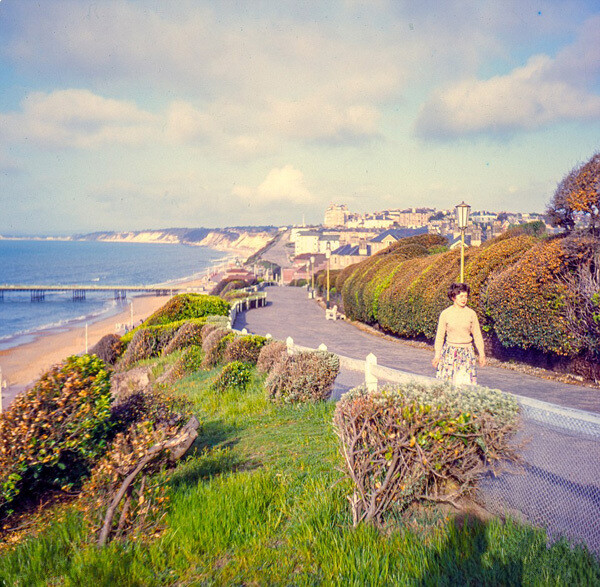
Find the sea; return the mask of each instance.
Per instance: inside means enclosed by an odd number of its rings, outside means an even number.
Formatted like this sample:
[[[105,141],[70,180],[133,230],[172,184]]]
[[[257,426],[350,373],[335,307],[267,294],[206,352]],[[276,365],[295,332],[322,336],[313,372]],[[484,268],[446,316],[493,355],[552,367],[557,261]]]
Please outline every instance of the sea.
[[[0,285],[94,285],[137,286],[166,285],[184,278],[200,277],[214,263],[224,259],[227,254],[206,247],[175,244],[122,243],[91,241],[28,240],[0,240]],[[44,301],[32,301],[30,292],[5,292],[0,302],[0,351],[32,341],[39,332],[67,329],[78,324],[102,319],[118,312],[128,301],[115,301],[113,290],[104,292],[87,292],[85,300],[74,301],[71,292],[46,292]]]

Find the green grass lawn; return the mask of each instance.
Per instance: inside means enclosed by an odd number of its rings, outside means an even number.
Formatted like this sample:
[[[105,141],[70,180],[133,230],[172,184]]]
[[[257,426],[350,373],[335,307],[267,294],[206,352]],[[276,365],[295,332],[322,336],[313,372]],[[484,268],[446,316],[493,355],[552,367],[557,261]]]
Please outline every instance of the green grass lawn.
[[[513,522],[477,522],[458,525],[434,509],[423,511],[416,517],[396,520],[383,531],[366,525],[353,529],[347,498],[350,488],[340,473],[336,439],[331,422],[334,405],[329,403],[296,407],[279,407],[267,402],[258,377],[247,392],[214,393],[209,386],[218,370],[189,377],[176,384],[176,391],[192,399],[203,428],[190,454],[170,475],[170,505],[164,530],[158,537],[146,536],[110,544],[98,550],[78,514],[68,508],[46,531],[29,538],[0,557],[0,584],[8,585],[344,585],[600,585],[600,563],[584,550],[561,542],[547,549],[545,533]]]

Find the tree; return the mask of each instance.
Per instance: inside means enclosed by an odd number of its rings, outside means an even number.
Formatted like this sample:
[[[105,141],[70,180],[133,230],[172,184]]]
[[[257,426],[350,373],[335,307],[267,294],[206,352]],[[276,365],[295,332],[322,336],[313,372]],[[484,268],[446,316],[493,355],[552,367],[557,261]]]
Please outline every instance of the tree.
[[[579,219],[585,228],[593,234],[599,234],[600,230],[600,153],[596,153],[584,164],[575,168],[560,182],[552,199],[548,206],[547,212],[552,225],[561,227],[567,232],[573,232]]]

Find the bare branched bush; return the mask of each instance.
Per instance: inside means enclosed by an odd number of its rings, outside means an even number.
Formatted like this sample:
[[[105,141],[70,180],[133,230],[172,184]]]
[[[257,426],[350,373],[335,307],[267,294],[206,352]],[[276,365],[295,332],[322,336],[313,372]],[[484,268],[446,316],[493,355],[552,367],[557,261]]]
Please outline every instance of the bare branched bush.
[[[344,462],[344,471],[353,484],[353,494],[349,497],[355,526],[361,521],[380,523],[391,510],[402,511],[415,501],[422,500],[455,503],[456,499],[472,491],[482,475],[490,469],[497,470],[504,461],[518,461],[516,450],[511,441],[518,422],[518,405],[515,400],[497,391],[476,387],[455,388],[442,384],[430,387],[413,383],[400,388],[384,388],[372,393],[363,386],[349,392],[338,402],[334,416],[334,424]]]
[[[304,351],[293,355],[288,355],[274,365],[265,382],[265,387],[268,397],[273,401],[279,403],[291,403],[310,402],[327,400],[331,395],[336,377],[339,372],[339,358],[335,354],[325,351]]]
[[[589,256],[588,260],[577,265],[573,272],[566,275],[563,280],[568,292],[567,298],[568,302],[565,307],[565,315],[571,334],[576,338],[579,348],[585,349],[589,357],[595,361],[600,361],[600,251],[593,256]],[[600,241],[596,241],[596,245],[600,250]]]
[[[281,341],[271,341],[263,347],[260,351],[257,363],[257,371],[260,373],[269,373],[275,364],[286,357],[287,357],[287,345]]]

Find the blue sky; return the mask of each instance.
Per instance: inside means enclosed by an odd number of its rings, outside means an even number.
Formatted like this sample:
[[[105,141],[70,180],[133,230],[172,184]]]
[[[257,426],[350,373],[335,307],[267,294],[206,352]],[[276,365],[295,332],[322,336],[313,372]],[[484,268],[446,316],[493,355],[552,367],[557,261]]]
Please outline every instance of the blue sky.
[[[553,2],[459,0],[453,1],[244,1],[0,0],[0,234],[63,234],[93,230],[292,223],[321,221],[329,202],[340,202],[357,212],[414,206],[450,208],[464,199],[476,209],[542,212],[564,174],[600,148],[600,4],[573,0]]]

